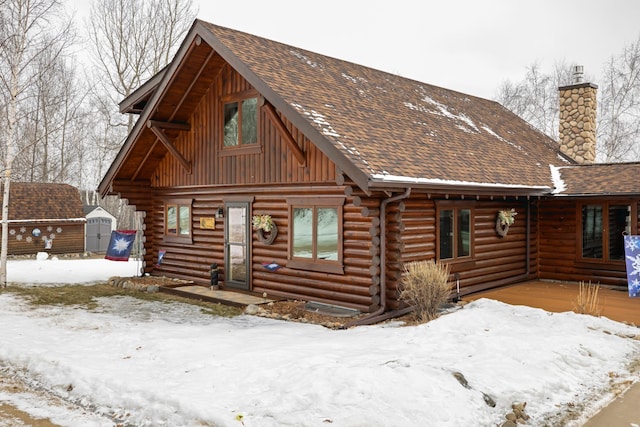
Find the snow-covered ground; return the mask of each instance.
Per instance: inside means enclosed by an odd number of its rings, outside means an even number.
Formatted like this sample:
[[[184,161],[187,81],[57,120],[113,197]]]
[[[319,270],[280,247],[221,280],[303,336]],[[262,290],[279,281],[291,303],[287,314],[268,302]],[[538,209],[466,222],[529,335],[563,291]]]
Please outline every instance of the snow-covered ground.
[[[35,416],[45,417],[62,426],[112,426],[117,423],[139,426],[494,426],[502,423],[513,402],[526,402],[531,425],[557,425],[555,416],[573,410],[582,414],[577,426],[611,399],[610,383],[640,380],[639,372],[630,372],[630,363],[640,355],[639,329],[602,318],[570,313],[555,314],[527,307],[511,306],[484,298],[424,325],[406,327],[396,322],[339,330],[244,315],[233,318],[218,318],[202,313],[198,307],[187,304],[147,302],[130,297],[103,298],[96,310],[54,306],[34,308],[10,292],[0,292],[0,377],[18,376],[35,392],[11,393],[0,391],[0,400]],[[136,275],[137,263],[94,260],[8,261],[8,280],[25,284],[88,283],[115,275]],[[71,405],[53,404],[42,398],[42,392],[62,398]],[[465,389],[453,374],[460,372],[469,383]],[[490,408],[483,397],[488,394],[498,404]]]

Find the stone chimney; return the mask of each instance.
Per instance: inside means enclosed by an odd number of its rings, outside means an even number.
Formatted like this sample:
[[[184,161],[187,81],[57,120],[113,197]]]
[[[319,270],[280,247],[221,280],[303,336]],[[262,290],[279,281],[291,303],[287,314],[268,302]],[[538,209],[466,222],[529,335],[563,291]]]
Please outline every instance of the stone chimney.
[[[582,164],[590,164],[595,162],[596,154],[596,99],[597,85],[583,82],[583,66],[574,66],[573,85],[559,87],[559,104],[560,108],[559,123],[559,135],[560,151]]]

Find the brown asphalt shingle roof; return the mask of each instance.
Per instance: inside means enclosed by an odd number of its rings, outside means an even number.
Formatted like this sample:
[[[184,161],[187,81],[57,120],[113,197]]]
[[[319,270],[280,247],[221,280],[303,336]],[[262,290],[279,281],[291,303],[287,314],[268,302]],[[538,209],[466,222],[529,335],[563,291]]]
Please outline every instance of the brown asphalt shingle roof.
[[[33,183],[11,182],[10,186],[9,207],[9,220],[34,220],[57,219],[64,220],[84,218],[83,208],[79,191],[74,187],[67,184],[45,183]]]
[[[426,180],[511,186],[553,186],[549,165],[567,165],[571,163],[559,155],[555,142],[497,103],[315,53],[237,31],[198,21],[215,38],[214,46],[223,57],[233,56],[247,68],[239,70],[255,87],[257,79],[274,92],[262,94],[281,110],[287,106],[301,116],[345,157],[372,179],[398,177],[402,180]],[[216,44],[223,46],[228,52],[222,51]],[[269,99],[270,95],[281,99]]]
[[[555,179],[556,183],[556,190],[554,194],[561,196],[616,195],[635,195],[640,194],[640,181],[637,174],[640,170],[640,163],[616,163],[614,164],[598,164],[562,167],[558,168]]]

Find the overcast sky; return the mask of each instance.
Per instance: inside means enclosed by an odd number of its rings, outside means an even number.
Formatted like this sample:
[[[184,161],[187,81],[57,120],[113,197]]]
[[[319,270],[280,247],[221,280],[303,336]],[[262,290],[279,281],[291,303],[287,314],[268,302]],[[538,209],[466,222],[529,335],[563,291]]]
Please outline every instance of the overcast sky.
[[[537,61],[545,72],[550,72],[554,63],[561,61],[585,66],[585,73],[598,83],[604,63],[640,37],[640,1],[636,0],[460,0],[435,1],[429,0],[324,0],[320,2],[307,2],[300,0],[194,0],[200,11],[197,17],[215,24],[247,32],[327,55],[390,72],[431,84],[490,99],[494,97],[499,86],[504,80],[519,81],[524,78],[526,67]],[[90,2],[73,0],[84,5]]]

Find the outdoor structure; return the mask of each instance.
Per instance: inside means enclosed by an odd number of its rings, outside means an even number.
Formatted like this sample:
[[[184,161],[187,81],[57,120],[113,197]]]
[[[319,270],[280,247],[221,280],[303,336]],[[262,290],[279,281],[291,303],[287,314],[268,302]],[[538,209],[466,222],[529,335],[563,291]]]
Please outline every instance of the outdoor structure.
[[[32,183],[10,182],[8,238],[8,255],[35,254],[39,252],[45,252],[53,254],[72,253],[80,253],[84,251],[85,219],[79,192],[76,188],[66,184],[46,183]]]
[[[379,314],[402,307],[398,291],[405,262],[433,259],[451,264],[451,277],[461,295],[530,279],[585,280],[624,285],[624,265],[619,238],[622,232],[637,232],[640,185],[633,179],[640,171],[638,164],[592,165],[579,163],[593,160],[583,150],[596,150],[582,132],[596,131],[586,124],[595,105],[585,105],[585,93],[597,88],[582,82],[563,89],[565,107],[572,110],[560,126],[573,134],[561,146],[495,102],[437,87],[197,20],[170,65],[120,104],[121,112],[141,115],[99,187],[101,195],[118,194],[144,213],[145,272],[187,279],[208,287],[214,269],[223,289],[320,302]]]
[[[112,231],[116,230],[117,226],[117,221],[115,217],[101,206],[93,205],[85,205],[83,209],[86,220],[85,243],[85,249],[89,252],[97,252],[102,253],[107,251]]]

